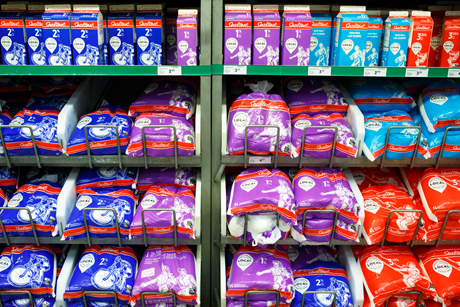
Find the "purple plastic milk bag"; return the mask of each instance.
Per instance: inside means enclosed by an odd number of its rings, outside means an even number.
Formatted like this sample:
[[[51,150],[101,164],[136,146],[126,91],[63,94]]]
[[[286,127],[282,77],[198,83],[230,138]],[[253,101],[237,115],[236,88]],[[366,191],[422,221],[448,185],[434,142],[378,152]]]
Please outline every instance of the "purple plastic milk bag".
[[[292,245],[286,249],[286,253],[287,253],[291,262],[291,266],[293,271],[295,271],[304,266],[320,261],[333,262],[337,263],[334,253],[332,248],[328,246],[311,246],[313,245],[299,246]]]
[[[283,248],[279,246],[266,248],[252,247],[240,247],[234,256],[231,269],[226,295],[228,299],[243,300],[247,291],[252,290],[269,290],[279,292],[280,296],[279,303],[288,303],[292,301],[294,289],[291,265],[289,258]],[[276,294],[248,294],[248,300],[257,300],[276,301]]]
[[[253,9],[254,19],[253,42],[253,65],[279,65],[280,47],[280,32],[281,19],[279,14],[278,5],[255,5]]]
[[[198,10],[194,9],[181,9],[178,11],[177,26],[177,47],[178,59],[177,64],[184,66],[193,66],[197,65],[198,44],[197,21]]]
[[[281,65],[288,65],[305,66],[309,65],[311,30],[312,18],[310,12],[310,5],[285,5],[284,9],[283,32],[282,36]]]
[[[137,238],[143,237],[143,232],[142,221],[143,219],[146,227],[146,236],[153,238],[174,238],[174,232],[173,211],[143,211],[149,209],[174,209],[177,226],[177,238],[194,239],[195,237],[194,229],[195,219],[195,198],[193,193],[190,189],[171,186],[163,187],[156,185],[152,185],[148,190],[141,202],[136,212],[130,227],[130,237]],[[145,217],[142,218],[142,211]]]
[[[140,193],[144,193],[153,185],[168,186],[183,187],[195,191],[197,178],[196,172],[192,169],[188,168],[150,168],[146,169],[141,169],[139,175],[137,188]]]
[[[252,24],[251,5],[247,4],[225,4],[225,21],[224,44],[224,64],[243,65],[250,65],[251,63]]]
[[[236,177],[233,185],[229,208],[227,214],[230,215],[243,215],[248,212],[277,212],[282,220],[291,225],[296,225],[296,209],[294,197],[289,178],[285,173],[277,169],[273,169],[269,170],[263,167],[253,167],[245,170],[240,175]]]
[[[289,155],[291,144],[291,124],[289,112],[286,104],[279,95],[273,94],[272,95],[259,92],[248,94],[243,94],[233,103],[229,113],[227,143],[229,155],[243,154],[244,150],[245,130],[248,125],[273,125],[279,127],[279,155]],[[254,128],[247,128],[247,138],[248,152],[257,155],[267,155],[270,153],[275,154],[276,150],[277,136],[277,129],[268,127]]]
[[[132,296],[138,306],[142,306],[140,301],[142,292],[173,292],[176,296],[178,304],[183,304],[194,305],[199,304],[197,293],[197,286],[195,266],[195,257],[191,250],[186,246],[167,246],[151,245],[145,252],[140,264],[133,288]],[[166,294],[164,295],[157,295],[153,296],[145,295],[144,300],[146,305],[154,305],[164,303],[174,303],[171,295]]]

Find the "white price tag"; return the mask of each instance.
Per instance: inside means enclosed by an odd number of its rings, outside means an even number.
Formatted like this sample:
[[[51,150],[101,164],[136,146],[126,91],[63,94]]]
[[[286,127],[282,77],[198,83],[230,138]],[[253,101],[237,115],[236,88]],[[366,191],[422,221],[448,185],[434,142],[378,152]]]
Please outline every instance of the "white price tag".
[[[247,66],[234,66],[224,65],[224,74],[229,75],[246,75],[247,73]]]
[[[448,72],[448,77],[460,78],[460,69],[449,69]]]
[[[158,66],[158,75],[182,75],[181,68],[181,66]]]
[[[408,77],[428,77],[428,73],[429,69],[427,68],[406,68],[406,72],[405,76]]]
[[[386,77],[387,72],[387,68],[371,68],[368,67],[364,68],[364,76],[369,77]]]
[[[308,75],[315,76],[331,76],[331,67],[326,67],[326,66],[324,67],[308,67]]]
[[[270,156],[260,157],[262,156],[250,156],[249,159],[249,164],[271,164],[272,162],[272,157]]]

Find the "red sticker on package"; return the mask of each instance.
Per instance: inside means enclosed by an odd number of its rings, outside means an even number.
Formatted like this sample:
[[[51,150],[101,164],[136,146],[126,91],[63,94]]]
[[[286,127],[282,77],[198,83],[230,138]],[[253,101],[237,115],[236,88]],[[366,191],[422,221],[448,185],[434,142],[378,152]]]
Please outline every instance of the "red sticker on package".
[[[358,186],[361,191],[369,187],[374,186],[384,185],[391,184],[405,191],[407,191],[403,183],[399,177],[397,173],[395,168],[381,168],[383,169],[375,168],[350,168],[351,171]]]
[[[412,200],[406,192],[392,185],[384,185],[380,186],[373,186],[362,191],[364,203],[364,228],[363,235],[369,245],[381,242],[383,238],[388,217],[391,210],[415,210],[416,208]],[[420,213],[414,212],[393,212],[390,217],[390,221],[385,239],[390,242],[405,242],[413,239],[419,218]]]
[[[385,303],[391,297],[395,295],[410,291],[418,291],[422,292],[422,298],[435,298],[436,294],[428,277],[423,274],[422,270],[415,257],[407,246],[386,246],[382,247],[376,246],[368,246],[363,252],[359,260],[360,269],[364,278],[364,284],[371,303],[372,307]]]
[[[425,170],[425,168],[413,168],[405,167],[403,168],[399,168],[400,173],[408,192],[411,197],[414,197],[418,195],[418,192],[417,187],[422,176]]]
[[[441,168],[437,169],[431,168],[427,168],[424,173],[419,184],[418,189],[424,207],[429,218],[435,222],[440,222],[444,220],[448,211],[458,209],[460,209],[460,168]]]

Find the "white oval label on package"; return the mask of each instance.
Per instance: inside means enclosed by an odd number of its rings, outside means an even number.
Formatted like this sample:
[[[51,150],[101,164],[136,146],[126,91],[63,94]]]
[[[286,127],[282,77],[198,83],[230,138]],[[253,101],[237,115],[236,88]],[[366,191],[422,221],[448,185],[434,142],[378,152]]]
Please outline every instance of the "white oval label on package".
[[[250,121],[248,114],[241,112],[237,112],[233,118],[233,124],[235,128],[241,128],[246,127],[249,123],[249,119]]]
[[[448,278],[451,275],[452,271],[452,266],[447,262],[443,260],[438,260],[433,263],[433,270],[439,274],[440,274]]]
[[[92,198],[88,196],[82,195],[84,196],[79,197],[76,203],[76,205],[77,209],[81,211],[82,210],[88,206],[92,203]]]
[[[311,122],[308,120],[299,120],[294,124],[295,128],[303,130],[306,126],[307,127],[311,126]]]
[[[382,128],[382,124],[380,122],[374,121],[368,121],[367,123],[366,121],[365,127],[366,129],[374,131],[378,131]]]
[[[448,99],[448,97],[442,94],[435,94],[430,97],[430,102],[435,103],[433,104],[443,105]]]
[[[296,260],[299,255],[299,251],[297,249],[290,246],[286,251],[286,252],[288,256],[290,261],[293,262]]]
[[[79,263],[79,268],[82,273],[83,273],[93,265],[95,264],[95,259],[93,255],[91,254],[86,254],[86,255],[82,257]]]
[[[363,207],[364,205],[364,210],[368,211],[374,214],[380,209],[380,208],[379,204],[371,200],[367,200],[366,202],[365,200]]]
[[[247,192],[249,192],[253,189],[258,185],[258,183],[255,179],[251,179],[242,183],[240,187]]]
[[[3,256],[5,257],[0,258],[0,272],[1,272],[10,267],[11,263],[11,262],[10,258]]]
[[[352,173],[353,176],[355,180],[358,185],[362,184],[363,180],[364,182],[365,177],[364,173],[363,173],[360,171],[356,171]]]
[[[378,274],[380,274],[384,266],[384,264],[379,258],[375,257],[370,257],[366,262],[366,266],[369,270]]]
[[[287,88],[292,91],[297,92],[303,87],[303,83],[302,81],[298,79],[294,79],[294,80],[289,81],[287,85]]]
[[[312,178],[308,177],[304,177],[300,179],[298,183],[298,186],[307,192],[315,186],[315,182]]]
[[[445,181],[442,179],[438,177],[435,177],[430,179],[428,184],[430,188],[437,191],[441,193],[445,190],[447,185]]]
[[[141,203],[143,208],[149,208],[156,204],[157,203],[157,199],[154,195],[150,194],[148,194],[143,198]]]
[[[298,278],[294,280],[294,284],[295,290],[303,294],[306,290],[307,291],[310,286],[310,283],[308,279],[304,278]]]
[[[237,264],[239,268],[243,271],[244,271],[253,263],[253,259],[250,255],[246,254],[243,254],[242,256],[241,254],[237,260]]]
[[[149,118],[141,118],[137,120],[136,121],[135,126],[139,128],[141,128],[145,126],[150,125],[151,121]]]
[[[17,194],[15,195],[10,199],[8,203],[8,207],[14,207],[18,206],[23,199],[23,198],[22,194]]]
[[[92,119],[91,117],[87,116],[86,116],[81,119],[80,120],[77,125],[77,128],[80,129],[84,127],[90,123],[91,123]]]

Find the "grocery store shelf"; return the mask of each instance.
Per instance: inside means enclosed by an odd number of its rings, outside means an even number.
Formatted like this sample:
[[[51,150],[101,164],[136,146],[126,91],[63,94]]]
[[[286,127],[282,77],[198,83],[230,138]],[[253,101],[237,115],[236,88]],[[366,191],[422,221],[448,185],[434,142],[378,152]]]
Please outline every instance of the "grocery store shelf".
[[[38,237],[40,244],[87,244],[89,240],[85,239],[71,240],[64,241],[59,237]],[[34,243],[36,242],[34,237],[17,237],[9,236],[8,239],[10,244],[17,244]],[[147,244],[170,245],[174,245],[174,238],[147,238]],[[92,238],[91,241],[92,244],[105,244],[118,245],[117,238]],[[201,238],[197,237],[196,239],[178,239],[178,245],[197,245],[201,244]],[[122,245],[144,245],[144,238],[136,238],[131,240],[125,239],[121,239]],[[0,237],[0,244],[6,244],[6,241],[4,237]]]
[[[333,167],[379,167],[381,164],[381,157],[373,162],[362,156],[357,158],[334,158],[332,164]],[[273,166],[275,158],[274,156],[248,156],[249,161],[248,166]],[[244,155],[233,156],[227,155],[222,155],[221,163],[227,166],[244,166]],[[304,167],[310,167],[329,166],[329,159],[320,159],[304,157],[302,165]],[[287,156],[279,156],[278,159],[277,167],[299,167],[299,158],[291,158]],[[411,158],[404,158],[406,159],[392,160],[385,159],[384,164],[385,167],[403,167],[410,166]],[[437,158],[428,159],[424,159],[416,158],[413,167],[435,167]],[[439,165],[440,167],[456,166],[460,165],[460,159],[441,158]],[[259,159],[264,162],[258,163],[251,163],[251,159],[256,159],[262,157],[267,157],[264,159]]]
[[[62,155],[60,156],[40,156],[40,163],[44,166],[80,167],[89,167],[89,160],[87,155],[77,156],[70,156]],[[119,167],[118,155],[102,155],[98,156],[92,155],[92,163],[93,167]],[[174,161],[174,157],[147,157],[149,167],[172,167],[175,165]],[[35,156],[9,156],[12,166],[37,166],[37,164]],[[189,157],[178,157],[178,163],[179,167],[201,167],[201,156],[193,156]],[[145,159],[142,157],[130,157],[122,154],[122,163],[123,167],[145,167]],[[0,166],[8,166],[5,157],[0,157]]]
[[[90,66],[92,67],[84,66],[35,66],[31,65],[19,66],[14,66],[0,65],[0,75],[53,75],[72,76],[76,75],[87,76],[153,76],[158,75],[158,66]],[[211,65],[200,65],[198,66],[161,66],[164,67],[180,67],[181,72],[180,75],[189,76],[203,76],[211,74]],[[178,75],[176,70],[175,72],[169,75]],[[170,74],[164,73],[165,77]]]
[[[223,69],[225,66],[238,67],[234,65],[228,65],[214,64],[212,67],[212,74],[221,75],[227,74],[244,75],[244,74],[251,75],[284,75],[288,76],[301,75],[309,75],[309,66],[270,66],[254,65],[242,66],[241,72],[237,72]],[[365,67],[349,67],[333,66],[331,67],[317,67],[321,69],[325,68],[326,71],[320,73],[324,75],[329,75],[328,69],[330,68],[330,76],[352,76],[356,77],[365,76],[371,76],[368,74],[365,75]],[[460,77],[460,69],[452,69],[449,75],[449,68],[441,68],[435,67],[433,68],[420,68],[420,70],[428,70],[428,75],[423,77],[445,78],[448,77]],[[394,67],[386,67],[386,77],[406,77],[406,70],[409,69],[413,70],[418,68]],[[368,67],[371,68],[375,68],[379,69],[384,67]],[[318,70],[315,75],[318,75]]]

